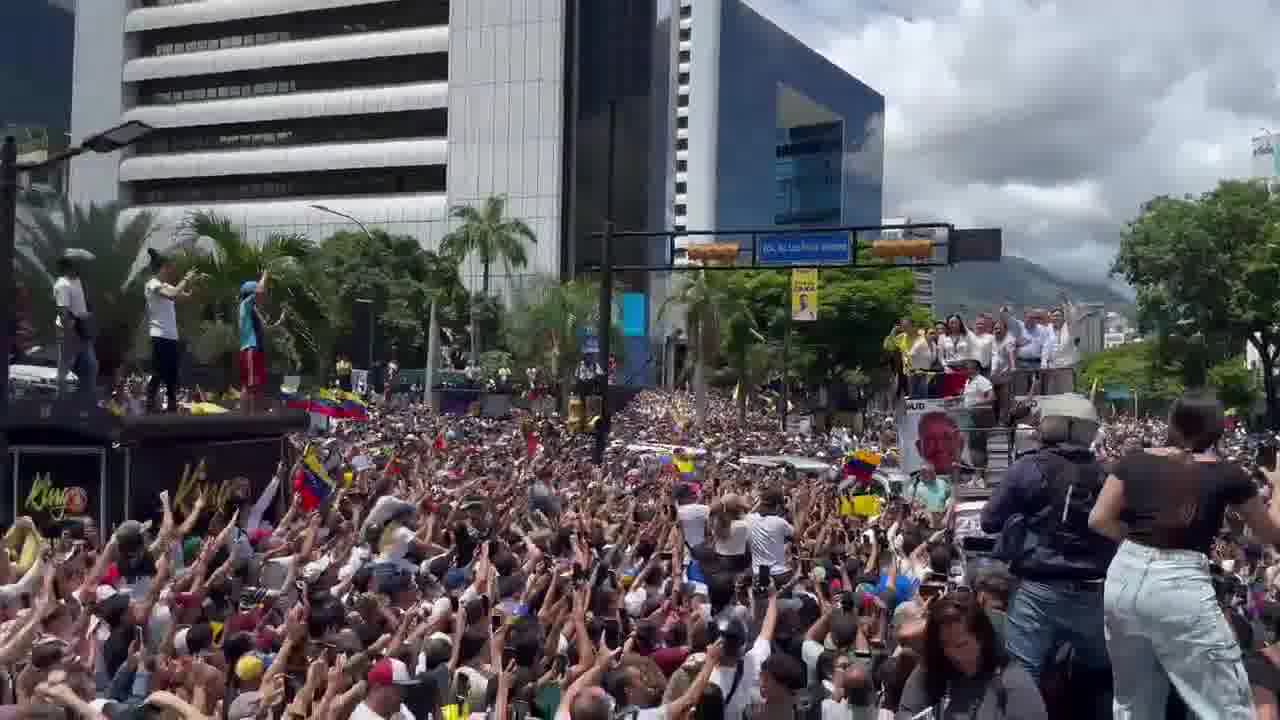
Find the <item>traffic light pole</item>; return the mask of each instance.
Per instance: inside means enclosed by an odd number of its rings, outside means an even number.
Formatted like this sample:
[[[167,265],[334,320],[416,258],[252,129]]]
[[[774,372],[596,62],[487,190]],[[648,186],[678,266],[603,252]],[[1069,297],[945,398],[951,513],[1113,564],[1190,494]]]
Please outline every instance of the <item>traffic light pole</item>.
[[[614,182],[616,155],[616,139],[617,105],[616,100],[610,100],[608,107],[608,142],[606,168],[606,189],[605,228],[601,240],[601,275],[599,305],[598,346],[599,350],[598,363],[605,373],[599,380],[601,391],[600,414],[596,424],[593,460],[598,466],[603,464],[611,424],[609,371],[611,354],[613,276],[612,259],[612,241],[614,233]]]
[[[600,314],[598,330],[599,346],[604,363],[609,363],[613,272],[650,272],[788,270],[793,267],[813,267],[813,261],[798,263],[761,263],[757,242],[761,236],[802,236],[817,233],[848,233],[851,247],[845,262],[819,262],[818,266],[829,269],[856,268],[867,270],[883,270],[947,267],[957,262],[998,261],[1002,254],[1002,234],[999,228],[959,229],[948,223],[911,223],[795,229],[767,228],[763,229],[672,231],[616,231],[613,220],[614,169],[616,146],[616,102],[609,103],[609,140],[607,160],[606,220],[603,232],[593,233],[590,238],[601,240],[601,264],[582,264],[577,267],[577,272],[601,272]],[[724,235],[751,238],[750,265],[707,265],[639,264],[617,265],[612,263],[612,244],[619,239],[667,238],[667,258],[674,258],[676,238],[713,238]],[[871,253],[880,258],[912,258],[911,263],[859,264],[857,233],[922,229],[946,232],[947,240],[879,240],[872,242]],[[601,412],[595,429],[594,462],[602,465],[611,423],[607,370],[603,382]],[[785,434],[789,400],[788,368],[792,319],[789,306],[785,323],[780,421],[781,429]],[[939,262],[933,259],[934,250],[945,248],[945,258]]]

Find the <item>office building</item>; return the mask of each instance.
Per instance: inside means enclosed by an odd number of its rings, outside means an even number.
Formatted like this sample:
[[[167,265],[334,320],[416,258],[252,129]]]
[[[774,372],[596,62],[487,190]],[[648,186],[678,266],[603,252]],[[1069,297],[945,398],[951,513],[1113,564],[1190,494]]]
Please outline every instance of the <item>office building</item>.
[[[478,1],[414,0],[96,0],[82,4],[78,18],[73,134],[77,139],[125,120],[142,120],[159,131],[124,154],[79,157],[72,169],[73,197],[78,202],[116,200],[153,213],[160,222],[158,243],[174,235],[192,209],[211,210],[229,218],[255,240],[276,232],[305,232],[316,239],[355,225],[315,207],[324,206],[393,232],[411,234],[433,248],[447,232],[449,206],[505,193],[510,214],[526,219],[540,239],[530,251],[529,274],[559,271],[560,134],[562,125],[564,0]],[[477,267],[463,268],[468,281],[479,275]]]
[[[16,130],[21,143],[31,131],[46,132],[56,146],[63,141],[70,126],[74,27],[74,4],[68,0],[4,0],[0,5],[0,130],[12,133]]]
[[[184,217],[197,208],[221,213],[259,240],[273,232],[305,232],[317,240],[352,224],[315,207],[329,208],[435,247],[452,226],[449,208],[500,194],[509,197],[508,212],[529,222],[539,239],[519,277],[495,277],[496,290],[510,294],[535,276],[569,277],[599,259],[599,239],[609,207],[620,230],[872,224],[881,212],[883,98],[737,0],[92,0],[78,11],[73,134],[76,140],[125,120],[139,119],[159,128],[155,135],[125,153],[79,157],[72,169],[73,198],[80,202],[118,200],[158,216],[161,241],[175,233]],[[632,361],[644,366],[665,282],[640,274],[619,278],[633,296],[624,305]],[[613,255],[616,263],[667,262],[664,242],[618,242]],[[613,109],[614,175],[609,182],[610,105]],[[467,266],[463,278],[478,286],[479,268]]]

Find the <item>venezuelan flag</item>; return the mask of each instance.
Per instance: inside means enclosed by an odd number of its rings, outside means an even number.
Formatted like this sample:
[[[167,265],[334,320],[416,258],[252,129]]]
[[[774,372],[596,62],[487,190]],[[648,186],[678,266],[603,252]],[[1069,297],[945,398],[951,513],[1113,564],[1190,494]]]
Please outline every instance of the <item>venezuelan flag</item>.
[[[369,416],[367,406],[358,395],[352,392],[344,391],[340,391],[337,396],[340,402],[339,410],[342,418],[346,419],[363,420],[367,420]]]
[[[857,451],[847,456],[843,472],[846,477],[854,477],[863,482],[869,482],[880,464],[881,458],[878,454],[865,451]]]
[[[303,455],[301,467],[294,479],[294,491],[301,496],[303,508],[309,512],[316,509],[333,493],[335,486],[324,466],[312,448],[308,446]]]
[[[341,408],[342,402],[332,390],[324,389],[318,392],[310,401],[307,408],[309,412],[336,419],[343,417]]]

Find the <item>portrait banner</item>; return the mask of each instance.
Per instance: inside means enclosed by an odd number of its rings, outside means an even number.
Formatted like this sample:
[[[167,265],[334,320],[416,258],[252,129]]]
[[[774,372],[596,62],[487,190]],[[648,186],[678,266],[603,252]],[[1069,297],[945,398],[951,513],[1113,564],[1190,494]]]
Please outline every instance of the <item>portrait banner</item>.
[[[791,285],[792,320],[799,322],[812,322],[817,320],[819,302],[818,279],[818,268],[794,268],[792,272]]]
[[[968,426],[968,415],[960,397],[940,399],[912,399],[899,406],[898,415],[895,419],[902,459],[902,467],[905,472],[912,473],[922,469],[927,461],[931,463],[939,474],[950,474],[953,465],[961,459],[965,443],[961,428]]]

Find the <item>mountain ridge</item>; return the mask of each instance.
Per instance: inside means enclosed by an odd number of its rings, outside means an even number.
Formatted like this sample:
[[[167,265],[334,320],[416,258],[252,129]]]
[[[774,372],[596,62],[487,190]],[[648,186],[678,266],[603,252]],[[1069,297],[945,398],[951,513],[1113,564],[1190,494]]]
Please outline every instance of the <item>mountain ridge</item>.
[[[1119,290],[1106,284],[1067,279],[1032,261],[1017,256],[1007,256],[997,263],[971,263],[936,269],[934,273],[934,296],[935,312],[940,318],[956,312],[968,318],[980,311],[991,311],[1008,304],[1016,313],[1027,307],[1050,307],[1059,303],[1061,293],[1065,292],[1072,301],[1079,303],[1102,303],[1108,311],[1115,311],[1133,320],[1136,313],[1135,301]]]

